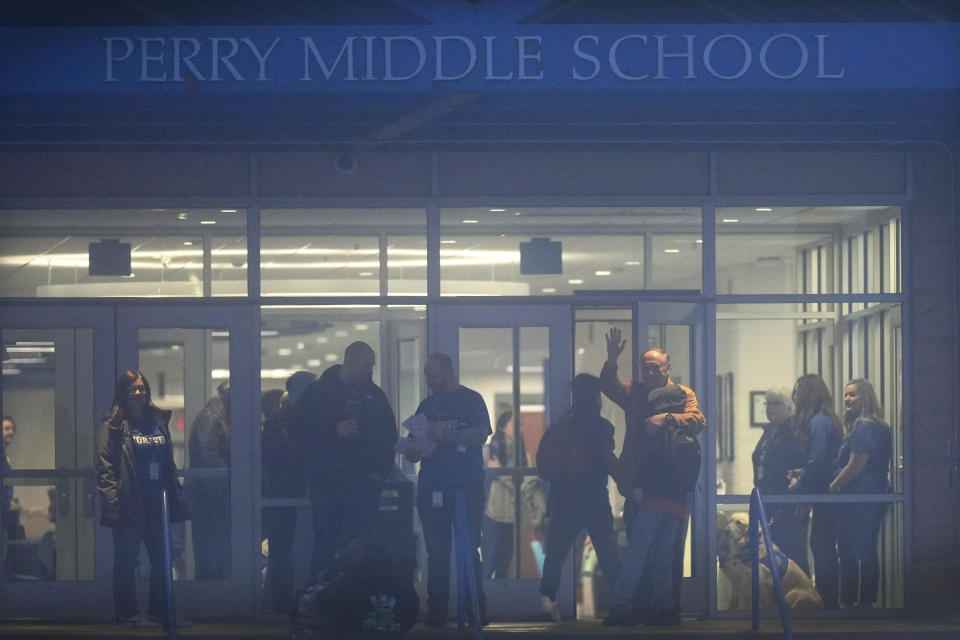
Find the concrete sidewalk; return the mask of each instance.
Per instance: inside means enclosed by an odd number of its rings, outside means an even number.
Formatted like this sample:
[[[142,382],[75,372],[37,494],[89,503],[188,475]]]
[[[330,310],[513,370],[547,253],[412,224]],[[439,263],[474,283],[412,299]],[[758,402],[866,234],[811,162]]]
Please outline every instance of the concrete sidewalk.
[[[641,637],[650,640],[680,638],[708,638],[712,640],[740,640],[747,637],[759,640],[774,640],[783,638],[782,626],[775,620],[763,620],[757,633],[751,632],[749,620],[685,620],[681,626],[673,628],[621,627],[605,628],[598,621],[571,621],[560,625],[538,622],[493,622],[483,630],[483,637],[490,640],[548,640],[558,638],[602,638],[610,640]],[[944,623],[927,623],[896,619],[853,620],[795,620],[792,625],[794,638],[826,640],[834,638],[873,640],[960,640],[960,620]],[[27,640],[88,640],[102,637],[109,640],[167,638],[161,630],[131,629],[112,624],[70,623],[52,623],[40,621],[0,622],[0,637]],[[191,640],[277,640],[289,637],[289,625],[275,623],[223,622],[219,623],[201,623],[180,631],[179,637]],[[471,640],[475,637],[471,628],[459,632],[453,624],[444,629],[426,629],[419,623],[406,636],[412,640]]]

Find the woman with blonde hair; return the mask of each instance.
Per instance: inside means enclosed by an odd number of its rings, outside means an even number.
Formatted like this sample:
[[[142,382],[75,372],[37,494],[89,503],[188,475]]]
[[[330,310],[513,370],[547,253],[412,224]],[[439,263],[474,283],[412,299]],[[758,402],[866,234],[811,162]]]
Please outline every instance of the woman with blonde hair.
[[[797,380],[792,395],[796,410],[793,425],[793,433],[798,445],[804,453],[804,464],[792,472],[789,487],[792,492],[807,494],[826,493],[833,477],[833,464],[840,446],[842,435],[841,423],[833,407],[833,398],[822,378],[816,374],[805,374]],[[810,549],[812,556],[816,587],[822,597],[825,608],[838,608],[838,559],[836,545],[836,509],[834,504],[814,504],[810,529]]]
[[[857,377],[844,386],[844,415],[845,437],[836,460],[837,474],[830,486],[831,493],[886,493],[889,489],[888,473],[892,454],[891,428],[883,421],[883,411],[870,381]],[[838,515],[838,543],[840,574],[840,604],[846,608],[872,608],[877,597],[879,580],[879,564],[877,552],[878,538],[886,507],[884,503],[847,503]]]

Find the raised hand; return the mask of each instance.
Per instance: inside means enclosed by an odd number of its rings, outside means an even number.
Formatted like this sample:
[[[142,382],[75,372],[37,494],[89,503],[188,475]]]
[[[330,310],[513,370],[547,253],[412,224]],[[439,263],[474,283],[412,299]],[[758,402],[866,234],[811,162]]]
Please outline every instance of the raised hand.
[[[611,327],[606,336],[607,361],[612,363],[616,362],[619,356],[623,351],[626,345],[626,339],[622,337],[622,333],[620,329],[616,327]]]

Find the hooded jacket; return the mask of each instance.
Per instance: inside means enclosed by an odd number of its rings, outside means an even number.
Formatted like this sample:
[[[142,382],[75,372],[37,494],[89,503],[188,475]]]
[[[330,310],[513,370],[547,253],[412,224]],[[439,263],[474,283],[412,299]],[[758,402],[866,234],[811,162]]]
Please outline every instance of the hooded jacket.
[[[329,486],[349,486],[353,483],[369,482],[376,475],[385,477],[390,471],[394,458],[394,449],[398,437],[394,413],[382,389],[369,380],[348,387],[339,376],[341,364],[330,367],[304,390],[296,405],[296,437],[307,448],[306,455],[311,462],[313,482]],[[356,418],[360,428],[358,434],[351,438],[340,438],[335,427],[342,419]]]
[[[119,527],[134,526],[144,518],[141,507],[137,484],[139,474],[136,463],[130,422],[119,411],[113,410],[105,417],[98,431],[97,488],[103,498],[101,525],[109,527]],[[171,522],[181,522],[189,519],[182,488],[178,478],[172,452],[171,441],[168,425],[172,413],[168,410],[157,410],[154,417],[167,444],[163,477],[169,498]]]

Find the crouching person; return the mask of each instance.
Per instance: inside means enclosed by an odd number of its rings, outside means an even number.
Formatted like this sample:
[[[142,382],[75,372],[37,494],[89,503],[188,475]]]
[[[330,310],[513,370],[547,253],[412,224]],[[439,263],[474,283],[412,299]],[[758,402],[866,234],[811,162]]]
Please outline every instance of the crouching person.
[[[367,531],[354,538],[337,558],[332,568],[322,573],[318,581],[301,592],[297,600],[293,614],[292,640],[377,639],[400,639],[413,626],[419,613],[418,596],[412,585],[412,577],[401,573],[396,551],[388,538],[380,531]]]

